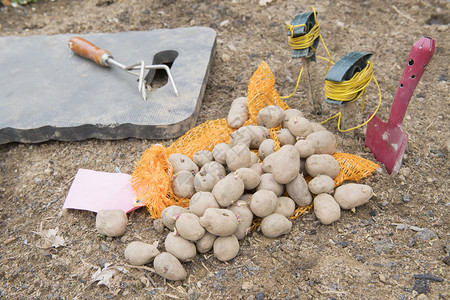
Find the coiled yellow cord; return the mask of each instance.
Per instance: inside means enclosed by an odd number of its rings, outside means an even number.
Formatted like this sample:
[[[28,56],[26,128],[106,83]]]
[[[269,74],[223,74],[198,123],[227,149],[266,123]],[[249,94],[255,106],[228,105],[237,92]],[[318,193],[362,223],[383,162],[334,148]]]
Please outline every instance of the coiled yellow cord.
[[[316,53],[316,49],[312,47],[313,43],[317,37],[319,37],[329,58],[328,61],[329,62],[328,67],[326,73],[327,74],[331,66],[331,57],[329,52],[320,33],[320,25],[316,17],[316,12],[312,6],[311,9],[313,12],[315,21],[315,25],[313,27],[309,32],[304,35],[297,37],[293,38],[294,32],[295,27],[305,27],[306,30],[306,24],[292,25],[286,24],[286,30],[292,32],[288,39],[288,42],[292,49],[300,50],[305,49],[311,47]],[[303,70],[303,66],[300,71],[294,91],[290,95],[279,97],[282,99],[286,99],[292,97],[296,92],[298,88],[301,78]],[[323,59],[323,57],[318,57]]]
[[[381,93],[379,85],[374,76],[373,63],[368,60],[366,67],[362,70],[356,73],[350,80],[339,82],[334,82],[325,80],[325,96],[329,99],[351,103],[359,99],[362,94],[363,98],[361,112],[364,109],[365,93],[366,88],[373,79],[377,87],[379,95],[379,102],[375,111],[367,121],[357,126],[344,130],[340,128],[342,114],[340,112],[320,123],[323,124],[334,118],[338,117],[338,130],[341,132],[347,132],[361,127],[367,124],[377,113],[381,105]]]

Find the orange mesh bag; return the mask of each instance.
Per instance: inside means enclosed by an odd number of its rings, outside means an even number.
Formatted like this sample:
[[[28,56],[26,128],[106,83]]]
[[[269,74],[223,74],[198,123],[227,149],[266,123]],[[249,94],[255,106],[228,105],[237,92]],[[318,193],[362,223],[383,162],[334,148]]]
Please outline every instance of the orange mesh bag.
[[[161,145],[152,145],[150,149],[146,150],[136,165],[131,178],[132,187],[136,194],[137,201],[144,203],[153,218],[160,218],[162,210],[171,205],[188,206],[190,200],[176,197],[172,190],[173,169],[167,158],[174,153],[180,153],[192,158],[195,153],[200,150],[211,150],[219,143],[230,143],[230,134],[235,130],[229,127],[226,119],[218,119],[205,122],[191,129],[167,148]],[[290,107],[281,100],[274,87],[275,79],[267,64],[263,61],[251,78],[248,88],[248,100],[249,118],[244,125],[256,124],[256,116],[260,109],[269,105],[277,105],[285,110]],[[343,153],[335,153],[334,156],[338,161],[341,167],[340,173],[335,180],[336,187],[346,180],[359,180],[373,172],[379,166],[369,161],[354,155]],[[297,208],[291,218],[296,218],[311,209],[313,205]],[[279,142],[275,132],[282,127],[270,129],[270,135],[276,145],[276,151],[280,148]]]

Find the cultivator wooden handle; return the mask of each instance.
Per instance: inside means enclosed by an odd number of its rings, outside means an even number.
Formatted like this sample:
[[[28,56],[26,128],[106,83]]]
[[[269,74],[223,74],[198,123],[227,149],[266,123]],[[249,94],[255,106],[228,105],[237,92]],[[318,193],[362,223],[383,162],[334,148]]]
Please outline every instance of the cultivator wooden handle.
[[[98,65],[108,67],[111,65],[107,60],[113,58],[109,51],[100,48],[96,46],[90,42],[80,37],[72,37],[68,43],[69,48],[76,54],[93,61],[97,63]]]

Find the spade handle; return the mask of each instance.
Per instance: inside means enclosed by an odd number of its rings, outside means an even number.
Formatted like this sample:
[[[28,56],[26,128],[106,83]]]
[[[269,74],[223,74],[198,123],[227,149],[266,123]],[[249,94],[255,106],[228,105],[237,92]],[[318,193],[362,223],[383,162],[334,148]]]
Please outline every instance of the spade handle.
[[[409,103],[416,87],[435,51],[435,40],[428,37],[422,37],[416,42],[412,48],[402,75],[392,106],[388,122],[390,125],[401,126]]]

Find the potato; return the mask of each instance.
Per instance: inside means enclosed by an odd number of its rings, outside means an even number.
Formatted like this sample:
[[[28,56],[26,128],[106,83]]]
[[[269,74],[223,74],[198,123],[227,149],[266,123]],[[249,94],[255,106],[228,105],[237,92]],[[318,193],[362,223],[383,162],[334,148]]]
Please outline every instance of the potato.
[[[179,216],[175,223],[175,227],[179,235],[185,239],[191,241],[196,241],[203,237],[205,233],[205,229],[200,225],[198,216],[192,213],[186,213]]]
[[[238,128],[242,126],[248,118],[248,116],[247,97],[240,97],[233,100],[233,101],[230,108],[227,119],[228,123],[228,126],[232,128]]]
[[[209,232],[215,235],[220,236],[229,236],[235,232],[238,226],[238,220],[235,214],[231,211],[227,209],[208,208],[200,219],[200,224]]]
[[[258,156],[254,151],[250,151],[250,155],[251,157],[249,165],[250,166],[260,162],[260,160]]]
[[[251,138],[249,134],[247,132],[235,131],[231,134],[230,139],[230,146],[234,146],[240,142],[244,143],[247,147],[250,147],[251,142]]]
[[[175,281],[178,280],[182,280],[186,278],[187,274],[184,268],[180,262],[176,257],[171,254],[167,252],[163,252],[154,258],[154,268],[156,273],[166,279]]]
[[[284,119],[284,111],[281,107],[274,105],[269,105],[259,110],[256,120],[258,125],[263,126],[269,128],[274,128],[280,126]]]
[[[176,153],[170,155],[168,159],[169,161],[172,165],[173,169],[173,173],[176,174],[181,171],[188,171],[194,174],[198,172],[199,168],[190,158],[182,154]]]
[[[134,241],[129,244],[126,248],[124,252],[124,256],[129,263],[133,265],[138,266],[144,265],[151,262],[160,252],[155,245],[145,243],[138,241]]]
[[[286,184],[296,178],[300,170],[300,158],[299,154],[297,150],[294,146],[290,145],[285,145],[275,152],[266,157],[263,162],[263,169],[264,171],[272,174],[275,181],[281,184]]]
[[[191,198],[189,202],[189,212],[190,212],[200,217],[204,214],[204,211],[208,208],[221,208],[215,199],[215,198],[211,192],[205,192],[201,191],[196,193],[191,197]]]
[[[238,129],[239,132],[245,132],[250,135],[251,139],[250,149],[258,149],[261,143],[266,139],[270,138],[270,132],[268,128],[261,126],[251,125],[247,125]]]
[[[351,209],[367,203],[373,195],[373,190],[370,186],[363,184],[352,183],[348,183],[337,188],[334,194],[335,199],[342,209]]]
[[[289,217],[294,213],[295,209],[295,203],[291,198],[287,197],[279,197],[278,200],[278,204],[274,212],[274,213],[278,213],[286,217]]]
[[[316,122],[311,121],[311,123],[310,121],[313,131],[314,132],[323,131],[327,131],[327,129],[322,125]]]
[[[325,194],[320,194],[315,197],[314,202],[314,211],[316,216],[322,224],[327,225],[339,220],[341,214],[340,211],[341,210],[339,205],[331,195],[323,193]]]
[[[213,155],[211,151],[205,150],[199,150],[201,151],[197,151],[193,156],[193,162],[195,163],[201,168],[204,164],[213,160]]]
[[[212,151],[213,155],[215,161],[221,164],[225,164],[226,162],[226,152],[232,147],[228,144],[224,143],[219,143],[214,147]]]
[[[128,219],[126,213],[121,209],[102,209],[97,212],[96,218],[96,222],[95,222],[97,233],[110,237],[116,237],[120,236],[124,234],[128,223]]]
[[[315,177],[319,175],[327,175],[333,179],[339,174],[340,168],[338,161],[332,156],[327,154],[314,154],[307,158],[305,166],[307,171],[310,176]]]
[[[289,233],[292,228],[292,222],[286,217],[278,213],[274,213],[267,216],[262,220],[261,225],[261,230],[263,234],[267,237],[272,238],[276,238],[282,235]]]
[[[272,191],[266,190],[259,190],[253,194],[252,199],[250,204],[250,208],[254,215],[263,218],[273,213],[278,205],[278,198],[276,194]]]
[[[247,145],[241,142],[239,142],[239,143],[230,148],[226,153],[226,164],[228,167],[230,171],[235,171],[240,168],[244,168],[249,166],[250,164],[251,157],[250,150]]]
[[[319,131],[309,134],[306,138],[307,142],[308,140],[313,142],[315,146],[315,154],[327,154],[331,155],[335,153],[336,149],[336,139],[333,133],[332,133],[328,131]]]
[[[294,145],[296,142],[297,141],[295,136],[293,136],[291,132],[286,128],[284,128],[276,132],[276,134],[281,146],[288,145]]]
[[[234,173],[243,181],[245,190],[251,190],[256,188],[259,184],[261,180],[260,176],[257,171],[254,170],[250,168],[240,168]]]
[[[262,166],[264,165],[261,163],[258,163],[251,165],[248,167],[256,171],[259,175],[260,177],[264,172]]]
[[[204,170],[202,170],[197,173],[194,177],[194,181],[193,182],[195,191],[197,192],[202,191],[210,192],[218,181],[219,181],[219,177],[218,177],[212,173],[209,173]]]
[[[172,188],[175,195],[182,198],[191,198],[194,193],[195,193],[194,182],[194,176],[191,172],[187,171],[181,171],[177,173],[176,173],[172,182]]]
[[[242,201],[244,202],[248,205],[250,204],[251,200],[253,194],[243,194],[235,204],[238,202]]]
[[[306,182],[302,174],[298,174],[298,176],[292,181],[287,184],[286,185],[286,190],[291,199],[294,200],[297,205],[301,207],[307,206],[311,204],[313,199]]]
[[[274,192],[277,196],[278,197],[282,195],[284,193],[285,187],[284,185],[279,183],[276,181],[271,173],[265,173],[261,175],[261,181],[257,188],[257,190],[269,190]]]
[[[326,175],[319,175],[315,177],[308,183],[308,187],[311,193],[318,195],[318,194],[327,193],[331,192],[334,188],[335,186],[334,182],[332,178]]]
[[[258,151],[259,156],[261,160],[263,160],[269,155],[275,152],[275,141],[271,139],[265,139],[260,145]]]
[[[304,117],[303,113],[300,110],[296,109],[289,109],[285,110],[285,115],[283,120],[282,125],[283,128],[287,128],[287,125],[290,119],[297,117]]]
[[[196,248],[194,243],[185,239],[176,233],[170,232],[167,236],[165,240],[164,244],[166,251],[170,253],[180,260],[183,261],[187,261],[193,259],[196,255]]]
[[[287,126],[290,132],[297,138],[306,138],[309,134],[313,132],[312,127],[310,123],[306,118],[300,117],[294,117],[288,121]]]
[[[218,204],[223,207],[226,207],[238,200],[240,196],[244,193],[245,187],[244,183],[238,176],[231,173],[224,178],[218,181],[214,187],[212,192]]]
[[[300,158],[307,158],[312,155],[315,154],[315,143],[313,142],[314,141],[301,139],[297,141],[294,146],[297,150],[299,153]]]
[[[306,160],[305,158],[301,158],[300,161],[300,173],[303,174],[304,177],[309,176],[309,175],[306,169]]]
[[[182,214],[186,213],[189,211],[187,209],[176,205],[172,205],[172,206],[167,207],[162,211],[161,216],[162,223],[170,230],[173,231],[175,227],[175,223],[177,218]]]
[[[220,179],[224,178],[226,175],[226,171],[224,165],[216,161],[212,161],[204,164],[200,170],[200,172],[203,171],[207,171],[205,172],[211,173],[215,175]]]
[[[235,235],[229,235],[231,236],[217,237],[215,240],[213,246],[214,255],[218,260],[223,261],[228,261],[236,257],[239,251],[239,244],[238,240]]]
[[[228,209],[233,212],[234,212],[239,222],[238,225],[237,229],[234,234],[238,239],[239,240],[243,239],[250,231],[250,229],[252,225],[253,218],[253,214],[249,207],[249,206],[246,201],[240,200],[237,201],[237,202],[229,206]]]
[[[213,244],[217,236],[212,234],[207,231],[206,231],[205,235],[199,240],[195,242],[197,250],[200,253],[205,253],[212,249],[213,248]]]

